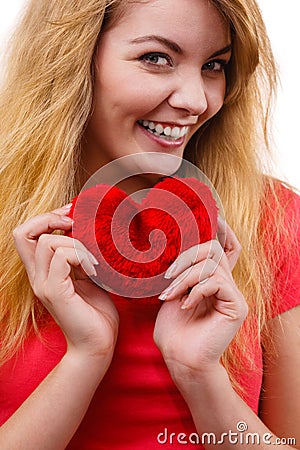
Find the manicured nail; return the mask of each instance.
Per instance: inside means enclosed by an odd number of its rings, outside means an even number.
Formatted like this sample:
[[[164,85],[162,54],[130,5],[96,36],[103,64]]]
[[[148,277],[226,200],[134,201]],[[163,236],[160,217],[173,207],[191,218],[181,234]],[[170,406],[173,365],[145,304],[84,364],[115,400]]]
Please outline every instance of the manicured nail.
[[[178,266],[178,265],[176,262],[172,264],[166,272],[164,276],[165,279],[171,279],[173,274],[174,274]]]
[[[176,286],[177,285],[170,285],[169,287],[164,290],[158,298],[163,301],[169,296]]]
[[[211,277],[208,277],[198,283],[200,285],[202,285],[206,283],[210,278]]]
[[[182,310],[188,310],[190,306],[190,300],[188,297],[184,302],[181,307]]]
[[[213,250],[211,250],[208,252],[207,259],[212,259],[214,255],[214,254]]]
[[[88,276],[96,276],[97,274],[96,270],[94,266],[91,266],[89,271]]]
[[[99,265],[99,263],[95,257],[91,252],[88,252],[88,253],[93,264],[94,265]]]
[[[164,294],[167,293],[165,294],[170,294],[178,284],[179,283],[175,284],[171,283],[171,285],[165,289],[162,293]]]
[[[71,224],[73,224],[73,219],[69,218],[71,217],[65,216],[61,216],[61,220],[66,223]]]
[[[62,207],[62,209],[66,210],[70,210],[73,204],[71,203],[68,204]]]
[[[158,298],[159,300],[164,301],[167,299],[168,295],[169,294],[165,292],[161,294]]]

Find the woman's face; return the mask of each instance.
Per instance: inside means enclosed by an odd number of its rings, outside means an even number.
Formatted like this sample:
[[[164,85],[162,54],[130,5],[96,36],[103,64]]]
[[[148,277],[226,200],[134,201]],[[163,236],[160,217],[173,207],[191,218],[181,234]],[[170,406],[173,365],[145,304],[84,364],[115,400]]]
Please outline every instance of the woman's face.
[[[230,29],[216,8],[207,0],[150,0],[139,2],[130,2],[123,17],[111,28],[102,35],[96,55],[96,70],[94,94],[94,109],[86,132],[84,148],[87,169],[91,173],[110,161],[126,155],[147,152],[160,152],[182,157],[186,144],[193,134],[209,119],[219,111],[223,104],[226,86],[224,67],[229,61],[231,54]]]

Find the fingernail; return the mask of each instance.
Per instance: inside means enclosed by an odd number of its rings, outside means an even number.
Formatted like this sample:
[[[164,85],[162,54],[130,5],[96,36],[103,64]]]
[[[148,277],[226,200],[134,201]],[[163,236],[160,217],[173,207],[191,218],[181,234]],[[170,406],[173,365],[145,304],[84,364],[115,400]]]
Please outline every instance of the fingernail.
[[[158,298],[159,300],[164,301],[167,299],[168,295],[167,293],[162,293]]]
[[[173,283],[163,291],[162,294],[170,294],[171,290],[172,292],[173,290],[176,286],[176,284],[173,284]]]
[[[182,310],[188,310],[190,305],[190,300],[188,297],[184,302],[181,307]]]
[[[91,260],[94,266],[95,265],[99,265],[99,263],[95,257],[91,252],[88,252]]]
[[[176,262],[172,264],[166,272],[164,276],[165,279],[171,279],[173,274],[174,274],[178,266],[178,265]]]
[[[170,286],[164,290],[158,298],[163,301],[168,297],[175,287],[175,286],[172,285]]]
[[[97,274],[96,270],[94,266],[91,266],[90,271],[92,273],[87,274],[90,276],[96,276]]]
[[[214,254],[213,250],[211,250],[208,252],[207,259],[213,259]]]
[[[71,224],[73,224],[73,219],[69,218],[71,217],[65,216],[61,216],[61,220],[66,223]]]
[[[200,285],[204,284],[211,278],[209,277],[206,278],[198,283]]]
[[[62,209],[69,210],[70,210],[73,204],[71,203],[68,204],[62,207]]]

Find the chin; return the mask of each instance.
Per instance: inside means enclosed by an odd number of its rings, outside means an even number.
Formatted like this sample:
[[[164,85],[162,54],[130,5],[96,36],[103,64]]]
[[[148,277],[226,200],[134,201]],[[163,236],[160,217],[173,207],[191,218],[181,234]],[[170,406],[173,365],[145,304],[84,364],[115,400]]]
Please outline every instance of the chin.
[[[144,153],[141,153],[137,155],[136,161],[138,164],[141,173],[145,173],[155,175],[159,177],[164,176],[164,177],[173,175],[177,172],[181,165],[183,157],[183,152],[178,153],[177,155],[168,153],[160,152],[148,152]]]

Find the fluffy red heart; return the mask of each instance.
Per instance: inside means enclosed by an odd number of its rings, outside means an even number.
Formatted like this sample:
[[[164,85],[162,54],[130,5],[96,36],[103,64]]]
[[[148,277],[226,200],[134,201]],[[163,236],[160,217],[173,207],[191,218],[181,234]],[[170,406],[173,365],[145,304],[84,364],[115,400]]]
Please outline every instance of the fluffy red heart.
[[[141,203],[136,203],[131,197],[115,186],[98,185],[83,191],[75,198],[69,215],[75,220],[70,235],[82,242],[98,261],[96,282],[100,281],[108,290],[124,297],[137,298],[153,297],[159,294],[169,283],[163,276],[165,272],[180,253],[192,246],[212,239],[216,237],[218,209],[209,187],[196,179],[171,177],[163,180],[151,188]]]

